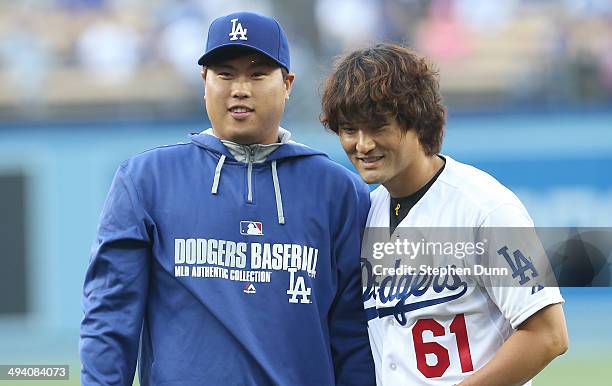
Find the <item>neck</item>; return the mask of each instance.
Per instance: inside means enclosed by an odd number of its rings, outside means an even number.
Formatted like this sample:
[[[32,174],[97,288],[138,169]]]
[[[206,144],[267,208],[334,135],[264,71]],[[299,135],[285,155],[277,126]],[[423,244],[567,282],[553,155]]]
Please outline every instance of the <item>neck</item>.
[[[428,183],[442,167],[445,162],[437,155],[418,157],[414,162],[413,162],[402,172],[383,184],[393,198],[406,197],[416,192]]]

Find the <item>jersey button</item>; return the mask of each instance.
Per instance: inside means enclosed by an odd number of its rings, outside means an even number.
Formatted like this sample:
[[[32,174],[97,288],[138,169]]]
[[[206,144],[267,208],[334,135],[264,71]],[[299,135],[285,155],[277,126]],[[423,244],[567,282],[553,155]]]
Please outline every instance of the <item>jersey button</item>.
[[[390,367],[391,370],[395,371],[397,367],[398,366],[394,363],[391,363],[389,367]]]

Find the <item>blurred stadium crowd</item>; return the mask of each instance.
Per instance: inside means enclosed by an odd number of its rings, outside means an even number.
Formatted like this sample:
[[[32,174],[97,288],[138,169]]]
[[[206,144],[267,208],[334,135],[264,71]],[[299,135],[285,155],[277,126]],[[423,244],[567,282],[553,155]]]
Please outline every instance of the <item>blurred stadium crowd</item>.
[[[240,9],[257,11],[278,17],[288,34],[291,42],[293,69],[298,75],[296,102],[289,112],[294,119],[318,115],[318,98],[313,84],[320,84],[334,57],[349,48],[379,41],[402,42],[430,56],[439,66],[443,91],[450,106],[471,108],[513,103],[561,106],[568,104],[604,104],[612,100],[612,2],[606,0],[292,0],[0,0],[0,120],[47,119],[51,117],[127,115],[134,114],[156,117],[201,114],[201,79],[196,61],[203,50],[207,26],[216,16]]]

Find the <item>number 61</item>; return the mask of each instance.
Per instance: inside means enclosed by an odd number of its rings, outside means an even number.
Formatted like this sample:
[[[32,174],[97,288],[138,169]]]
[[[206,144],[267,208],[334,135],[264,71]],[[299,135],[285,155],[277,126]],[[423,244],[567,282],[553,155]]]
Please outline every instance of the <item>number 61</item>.
[[[441,336],[446,335],[445,327],[433,319],[419,319],[412,330],[415,353],[417,361],[417,367],[422,374],[428,378],[434,378],[442,376],[450,365],[450,359],[448,350],[443,346],[435,342],[423,342],[423,331],[431,331],[434,336]],[[464,315],[463,313],[455,316],[450,326],[450,332],[455,335],[461,367],[462,373],[473,371],[473,367]],[[437,363],[432,366],[428,365],[426,359],[426,354],[431,354],[435,355],[437,359]]]

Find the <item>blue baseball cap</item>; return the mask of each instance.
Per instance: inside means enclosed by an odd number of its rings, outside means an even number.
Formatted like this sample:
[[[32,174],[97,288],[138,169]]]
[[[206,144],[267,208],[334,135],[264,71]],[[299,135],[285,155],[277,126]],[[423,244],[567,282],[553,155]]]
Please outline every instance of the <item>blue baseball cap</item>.
[[[290,58],[288,40],[280,24],[273,18],[249,12],[237,12],[215,19],[209,27],[205,53],[198,61],[198,65],[206,65],[214,55],[231,47],[248,48],[256,51],[270,58],[289,71],[290,65]]]

